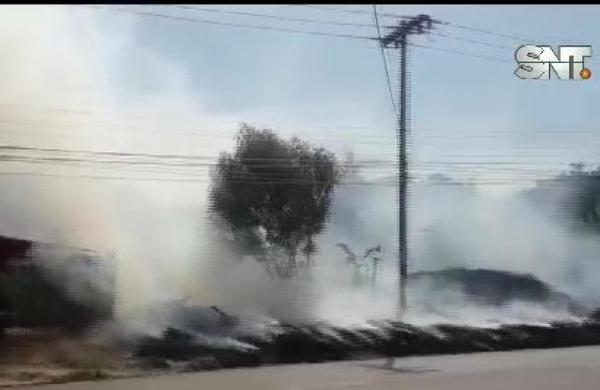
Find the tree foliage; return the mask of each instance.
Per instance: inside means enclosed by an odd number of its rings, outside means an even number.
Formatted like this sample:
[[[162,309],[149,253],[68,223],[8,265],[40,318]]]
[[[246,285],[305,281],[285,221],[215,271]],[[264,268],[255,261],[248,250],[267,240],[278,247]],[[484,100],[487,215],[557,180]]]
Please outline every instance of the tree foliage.
[[[270,274],[282,277],[288,277],[294,274],[298,265],[296,261],[299,250],[306,258],[305,266],[310,263],[310,258],[317,250],[313,237],[323,230],[332,200],[335,186],[340,180],[342,172],[334,154],[323,148],[317,148],[298,138],[284,140],[268,128],[260,130],[245,124],[240,127],[234,153],[222,153],[211,176],[210,202],[213,213],[223,221],[231,233],[237,247],[242,254],[251,255],[265,263]]]

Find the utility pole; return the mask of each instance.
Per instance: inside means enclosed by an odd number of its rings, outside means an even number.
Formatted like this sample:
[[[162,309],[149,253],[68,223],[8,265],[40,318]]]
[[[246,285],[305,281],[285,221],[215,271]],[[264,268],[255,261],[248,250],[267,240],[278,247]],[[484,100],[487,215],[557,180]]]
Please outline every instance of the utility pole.
[[[428,15],[421,14],[400,21],[399,25],[390,33],[381,39],[382,48],[391,48],[400,49],[399,78],[399,90],[397,128],[398,166],[399,170],[398,175],[398,222],[399,238],[398,242],[399,260],[399,295],[398,318],[400,319],[407,310],[407,298],[406,294],[408,274],[407,216],[407,203],[408,169],[406,144],[407,126],[407,73],[406,64],[408,36],[412,34],[425,34],[431,30],[434,20]]]

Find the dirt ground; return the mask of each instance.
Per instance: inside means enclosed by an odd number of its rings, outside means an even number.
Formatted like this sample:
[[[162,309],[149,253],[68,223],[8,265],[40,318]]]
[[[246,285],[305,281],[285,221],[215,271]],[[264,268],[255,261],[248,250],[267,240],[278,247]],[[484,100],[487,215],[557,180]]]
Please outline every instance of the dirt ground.
[[[139,376],[140,371],[134,368],[124,352],[111,343],[101,339],[88,337],[78,334],[69,334],[58,330],[14,329],[8,329],[0,339],[0,387],[28,384],[51,383],[60,383],[81,380],[94,380],[123,377]]]
[[[207,372],[158,376],[150,378],[134,378],[104,381],[67,383],[44,386],[43,390],[161,390],[168,389],[187,390],[208,389],[233,390],[437,390],[597,390],[600,379],[600,347],[579,347],[573,348],[495,352],[398,358],[392,368],[387,368],[382,360],[337,362],[331,363],[283,365],[230,369]],[[36,390],[32,386],[25,389]]]

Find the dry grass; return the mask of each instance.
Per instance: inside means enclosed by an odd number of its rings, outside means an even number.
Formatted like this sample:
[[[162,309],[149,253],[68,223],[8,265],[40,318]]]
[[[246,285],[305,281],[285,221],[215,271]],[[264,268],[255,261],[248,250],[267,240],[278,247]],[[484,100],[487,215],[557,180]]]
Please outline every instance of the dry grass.
[[[117,369],[122,367],[124,363],[123,353],[115,346],[108,343],[101,343],[95,342],[80,335],[70,334],[53,330],[48,331],[35,330],[27,332],[14,332],[0,338],[0,349],[2,353],[0,357],[0,365],[22,365],[35,366],[39,365],[48,366],[54,366],[73,369],[93,369],[97,368],[112,369]]]
[[[0,338],[0,387],[28,384],[55,383],[63,383],[75,381],[95,381],[114,377],[129,376],[126,360],[123,353],[115,346],[107,342],[99,342],[74,334],[69,334],[55,330],[12,330]]]

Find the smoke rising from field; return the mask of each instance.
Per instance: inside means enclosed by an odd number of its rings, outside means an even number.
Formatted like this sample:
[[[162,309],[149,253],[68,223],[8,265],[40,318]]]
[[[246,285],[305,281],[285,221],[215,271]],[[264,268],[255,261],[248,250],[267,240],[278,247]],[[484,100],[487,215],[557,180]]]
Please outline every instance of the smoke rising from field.
[[[341,187],[336,196],[330,227],[318,240],[317,268],[303,278],[285,281],[270,279],[262,267],[251,259],[239,260],[235,252],[206,219],[207,174],[197,184],[150,181],[71,179],[62,177],[11,176],[15,173],[92,176],[124,176],[140,178],[172,177],[163,172],[109,171],[92,164],[74,166],[6,162],[2,162],[2,184],[0,234],[94,249],[101,254],[115,253],[117,261],[117,313],[123,320],[147,319],[147,308],[172,299],[188,299],[197,305],[219,305],[237,311],[254,312],[292,321],[323,320],[339,323],[356,323],[393,316],[396,309],[396,212],[394,187]],[[148,49],[136,49],[131,42],[135,36],[135,23],[126,19],[97,19],[93,14],[65,7],[4,7],[0,19],[0,87],[0,143],[52,148],[208,155],[233,147],[233,140],[226,137],[188,137],[171,134],[182,128],[216,126],[213,134],[225,128],[232,134],[236,121],[204,112],[202,103],[188,91],[184,70]],[[411,271],[440,269],[455,266],[531,273],[561,290],[592,302],[600,295],[595,254],[599,250],[596,238],[573,235],[528,204],[512,198],[490,198],[473,188],[434,186],[414,188],[410,203]],[[468,298],[458,295],[438,304],[447,308],[445,313],[423,313],[415,309],[408,319],[417,323],[441,320],[480,322],[482,316],[503,316],[512,322],[529,316],[544,321],[569,315],[559,311],[532,313],[533,307],[516,301],[499,313],[472,306],[473,311],[452,316]],[[378,244],[384,247],[384,264],[375,291],[354,289],[344,255],[335,244],[345,242],[359,253]],[[126,92],[119,69],[133,55],[141,57],[157,90],[150,94]],[[410,303],[419,308],[419,299]],[[417,288],[411,298],[420,296]]]
[[[478,291],[484,296],[471,296],[458,285],[426,279],[411,281],[409,293],[410,313],[403,319],[421,325],[439,322],[449,322],[488,326],[503,323],[539,323],[580,318],[561,294],[566,293],[588,307],[594,307],[600,292],[592,281],[598,270],[592,256],[597,245],[593,235],[572,232],[561,222],[561,212],[553,216],[518,194],[501,198],[492,197],[472,186],[432,186],[415,186],[411,195],[409,218],[411,243],[410,272],[442,270],[455,267],[506,271],[509,285],[485,287],[485,283],[499,283],[494,280],[477,279]],[[396,223],[395,188],[363,186],[341,186],[337,192],[328,230],[317,240],[320,250],[315,259],[316,266],[308,275],[292,282],[270,280],[260,265],[249,259],[239,261],[233,252],[228,253],[222,249],[206,249],[203,262],[206,271],[197,273],[200,280],[208,276],[213,302],[239,310],[250,308],[286,320],[324,320],[338,324],[355,324],[374,319],[393,318],[397,310]],[[358,288],[353,283],[353,268],[346,263],[346,256],[335,244],[345,243],[360,256],[368,248],[382,244],[384,262],[374,289],[368,284]],[[492,305],[481,303],[496,299],[492,287],[505,291],[506,300]],[[548,284],[539,293],[539,282],[518,280],[518,275],[530,275]]]
[[[229,118],[204,115],[200,103],[186,90],[183,72],[176,66],[148,49],[133,49],[136,19],[98,17],[94,10],[67,6],[4,6],[0,19],[0,50],[3,60],[0,66],[0,126],[1,144],[53,149],[209,155],[228,146],[228,138],[178,136],[176,132],[209,123],[218,131]],[[61,164],[45,160],[26,163],[14,159],[63,158],[80,158],[81,154],[26,151],[17,153],[4,151],[10,158],[2,162],[2,185],[0,234],[91,249],[102,255],[115,254],[119,262],[117,271],[118,309],[128,310],[149,304],[160,297],[184,294],[185,285],[181,282],[197,237],[197,216],[201,215],[206,189],[206,182],[177,183],[142,180],[168,178],[175,176],[158,170],[147,172],[130,165],[108,167],[93,163]],[[153,81],[157,91],[150,95],[128,91],[120,72],[124,63],[134,57],[146,63],[144,70]],[[89,177],[132,177],[137,180],[103,180]]]

